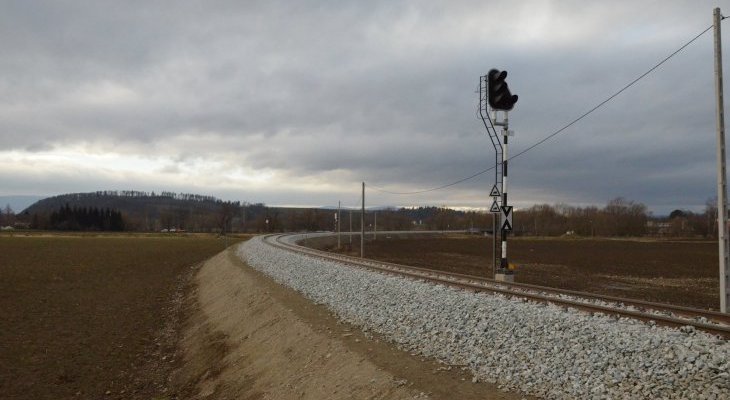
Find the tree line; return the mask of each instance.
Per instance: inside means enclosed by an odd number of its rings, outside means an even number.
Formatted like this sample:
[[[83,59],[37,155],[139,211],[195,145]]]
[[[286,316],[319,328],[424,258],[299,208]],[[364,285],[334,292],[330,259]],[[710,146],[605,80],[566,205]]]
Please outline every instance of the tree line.
[[[40,201],[18,216],[5,212],[1,217],[6,221],[19,220],[33,228],[46,229],[72,229],[150,231],[233,232],[259,233],[268,232],[337,231],[336,209],[269,207],[262,203],[251,203],[236,201],[223,201],[211,196],[133,191],[102,191],[58,196]],[[717,212],[713,201],[708,201],[704,212],[698,213],[685,210],[675,210],[667,217],[653,217],[643,203],[619,197],[609,201],[605,206],[576,207],[563,204],[540,204],[515,211],[513,235],[546,236],[568,235],[616,237],[655,235],[653,236],[715,237],[717,233]],[[457,210],[444,207],[413,207],[366,210],[365,231],[380,230],[471,230],[479,233],[492,232],[495,214],[477,210]],[[341,231],[361,231],[359,209],[342,209],[340,216]]]
[[[186,201],[209,202],[221,202],[223,201],[213,196],[185,193],[179,193],[167,191],[161,191],[159,194],[154,191],[149,192],[132,190],[106,190],[87,193],[74,193],[62,195],[56,197],[71,197],[77,199],[81,199],[91,197],[118,197],[141,198],[165,198]]]
[[[57,230],[84,231],[122,231],[125,229],[124,220],[121,212],[117,210],[81,207],[70,207],[68,204],[51,213],[48,220],[48,224],[45,229]]]
[[[517,210],[514,215],[515,233],[519,235],[542,236],[574,235],[585,236],[619,237],[660,236],[690,237],[695,236],[708,238],[717,237],[717,208],[712,200],[707,201],[704,212],[698,213],[685,210],[675,210],[667,217],[653,217],[644,204],[619,197],[609,201],[605,207],[600,208],[595,206],[577,207],[561,204],[553,205],[541,204],[522,210]]]
[[[0,212],[0,227],[12,226],[15,222],[15,213],[11,208],[10,204],[6,204],[6,205]]]

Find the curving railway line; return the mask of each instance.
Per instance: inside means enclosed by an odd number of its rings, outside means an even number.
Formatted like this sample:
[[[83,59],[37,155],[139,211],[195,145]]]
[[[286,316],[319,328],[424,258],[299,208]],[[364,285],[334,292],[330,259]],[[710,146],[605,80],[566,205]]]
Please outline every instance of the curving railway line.
[[[452,286],[474,291],[496,293],[515,298],[521,298],[531,301],[549,303],[593,313],[598,313],[653,322],[660,325],[685,329],[695,329],[725,338],[730,340],[730,315],[717,312],[643,301],[554,288],[527,284],[499,282],[483,277],[451,273],[442,271],[353,257],[314,249],[298,245],[294,242],[300,235],[267,235],[263,241],[272,246],[288,251],[390,274]]]

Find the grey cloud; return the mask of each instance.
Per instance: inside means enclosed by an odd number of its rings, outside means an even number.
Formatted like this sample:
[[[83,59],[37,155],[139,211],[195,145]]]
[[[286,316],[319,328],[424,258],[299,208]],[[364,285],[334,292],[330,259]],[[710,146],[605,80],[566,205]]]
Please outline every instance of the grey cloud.
[[[440,186],[491,166],[491,146],[476,115],[478,76],[493,66],[509,70],[510,86],[521,98],[510,118],[516,134],[510,152],[514,155],[589,109],[710,24],[711,2],[550,2],[518,3],[504,1],[482,2],[163,2],[131,4],[111,2],[12,2],[0,18],[0,131],[3,135],[0,150],[45,151],[68,145],[85,144],[99,149],[176,160],[211,160],[227,166],[277,171],[292,180],[337,177],[337,187],[350,187],[363,179],[397,191]],[[661,208],[675,200],[678,206],[696,206],[713,194],[714,155],[711,39],[709,34],[634,87],[553,140],[513,161],[515,200],[523,193],[535,202],[554,200],[602,204],[618,194]],[[477,203],[490,173],[449,190],[411,197],[380,197],[391,204],[457,202]],[[307,195],[260,191],[261,201],[283,203],[307,202]],[[180,173],[179,165],[170,164],[164,173]],[[144,182],[115,182],[132,188]],[[311,200],[323,201],[324,195],[311,193]],[[39,187],[61,186],[38,180]]]

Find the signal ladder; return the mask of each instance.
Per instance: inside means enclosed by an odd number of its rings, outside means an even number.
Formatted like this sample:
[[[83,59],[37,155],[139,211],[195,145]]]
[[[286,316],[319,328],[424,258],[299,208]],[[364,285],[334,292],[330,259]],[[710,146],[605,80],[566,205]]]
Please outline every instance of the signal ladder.
[[[494,167],[495,177],[494,182],[500,193],[503,189],[502,181],[503,155],[503,147],[498,133],[496,130],[489,112],[488,97],[488,76],[480,76],[479,103],[479,113],[495,150],[495,169]],[[493,213],[494,220],[493,227],[494,246],[493,251],[493,267],[495,268],[500,265],[501,259],[501,246],[497,246],[497,233],[499,226],[501,213]],[[494,202],[500,207],[502,206],[502,196],[493,197]]]

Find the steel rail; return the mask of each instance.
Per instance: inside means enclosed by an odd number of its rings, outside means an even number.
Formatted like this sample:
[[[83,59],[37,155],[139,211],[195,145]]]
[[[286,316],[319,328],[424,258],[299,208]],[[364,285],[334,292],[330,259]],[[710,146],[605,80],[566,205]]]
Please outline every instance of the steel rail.
[[[286,235],[268,235],[263,239],[269,244],[278,248],[323,259],[346,263],[355,266],[392,274],[400,275],[419,280],[424,280],[476,291],[486,291],[512,297],[519,297],[543,303],[551,303],[592,312],[632,318],[644,321],[654,321],[658,324],[674,327],[690,326],[714,335],[730,338],[730,319],[726,314],[710,311],[610,296],[604,296],[591,293],[559,289],[536,285],[517,283],[500,282],[481,277],[386,262],[343,255],[310,248],[295,244],[287,243],[282,240]],[[617,304],[614,306],[593,303],[592,301]],[[714,323],[698,321],[699,317]],[[626,309],[621,307],[633,307],[641,310]],[[683,319],[672,315],[682,315]],[[560,297],[569,296],[573,298]]]
[[[730,314],[721,313],[716,311],[699,309],[682,306],[619,297],[615,296],[603,295],[587,292],[556,288],[524,283],[511,283],[498,281],[480,276],[456,273],[428,268],[405,265],[370,259],[364,260],[360,258],[318,250],[302,246],[300,250],[315,254],[323,254],[332,258],[349,260],[358,263],[371,263],[388,266],[395,268],[402,268],[421,271],[428,274],[446,274],[464,279],[520,288],[558,295],[565,295],[607,302],[619,303],[625,306],[650,309],[656,311],[662,311],[690,317],[703,317],[721,324],[730,325]]]

